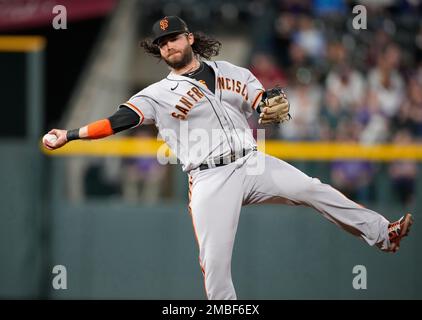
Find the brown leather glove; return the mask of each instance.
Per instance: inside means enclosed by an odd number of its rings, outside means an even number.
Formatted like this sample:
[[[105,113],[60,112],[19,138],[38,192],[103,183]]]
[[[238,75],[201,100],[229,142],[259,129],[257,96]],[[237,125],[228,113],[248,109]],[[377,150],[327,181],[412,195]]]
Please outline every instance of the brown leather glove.
[[[280,123],[291,120],[291,116],[289,112],[290,106],[285,93],[280,87],[276,87],[271,89],[266,90],[263,94],[262,100],[258,106],[259,107],[260,117],[258,121],[261,125],[262,124]]]

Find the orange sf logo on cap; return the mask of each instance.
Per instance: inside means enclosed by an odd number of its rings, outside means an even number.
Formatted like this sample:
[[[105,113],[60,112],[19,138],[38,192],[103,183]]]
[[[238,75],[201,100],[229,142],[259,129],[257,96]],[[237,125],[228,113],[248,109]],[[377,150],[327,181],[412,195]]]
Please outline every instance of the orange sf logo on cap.
[[[163,31],[167,29],[168,27],[168,22],[167,18],[165,18],[161,20],[160,23],[160,27]]]

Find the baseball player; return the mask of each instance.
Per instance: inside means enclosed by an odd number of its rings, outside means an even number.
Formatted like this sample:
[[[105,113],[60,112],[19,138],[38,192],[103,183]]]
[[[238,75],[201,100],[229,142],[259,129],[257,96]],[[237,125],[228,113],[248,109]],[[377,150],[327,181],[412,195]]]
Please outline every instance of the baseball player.
[[[221,44],[216,40],[202,33],[191,33],[184,21],[177,16],[166,16],[153,25],[153,38],[144,40],[141,44],[147,53],[165,61],[171,72],[163,79],[145,88],[120,105],[115,113],[109,117],[72,130],[53,129],[48,133],[56,136],[57,141],[45,140],[44,144],[47,149],[54,150],[75,139],[100,139],[143,124],[154,124],[158,129],[160,135],[180,161],[189,178],[189,210],[199,248],[199,261],[204,278],[207,299],[237,299],[231,275],[232,251],[242,205],[265,203],[274,203],[309,206],[315,209],[324,217],[341,228],[386,252],[397,252],[401,239],[408,234],[413,221],[412,216],[408,213],[392,224],[381,215],[357,204],[329,185],[307,175],[286,162],[257,151],[257,146],[246,119],[258,111],[260,124],[279,123],[290,119],[289,110],[290,106],[285,93],[279,89],[265,89],[250,71],[225,61],[210,61],[211,57],[218,55]]]

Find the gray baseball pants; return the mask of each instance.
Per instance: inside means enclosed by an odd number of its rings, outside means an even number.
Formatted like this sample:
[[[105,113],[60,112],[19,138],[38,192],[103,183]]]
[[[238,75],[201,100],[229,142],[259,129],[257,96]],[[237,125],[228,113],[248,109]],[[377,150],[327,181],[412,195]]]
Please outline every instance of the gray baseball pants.
[[[232,251],[242,205],[262,203],[276,203],[292,205],[304,205],[314,208],[324,217],[348,232],[362,239],[371,246],[375,245],[382,250],[386,250],[390,246],[387,229],[389,222],[382,215],[361,206],[346,197],[328,184],[321,183],[319,179],[310,177],[286,162],[265,154],[259,151],[254,151],[230,164],[205,170],[192,170],[189,174],[189,210],[191,214],[195,234],[199,247],[199,261],[204,277],[206,294],[208,299],[237,299],[231,276],[231,267]]]

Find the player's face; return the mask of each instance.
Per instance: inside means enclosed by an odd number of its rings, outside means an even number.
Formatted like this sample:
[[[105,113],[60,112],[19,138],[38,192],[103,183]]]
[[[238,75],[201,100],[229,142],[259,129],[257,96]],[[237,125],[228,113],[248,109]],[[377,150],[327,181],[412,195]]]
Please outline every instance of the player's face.
[[[183,34],[173,35],[164,38],[160,40],[158,44],[159,46],[161,55],[163,59],[171,68],[176,69],[181,69],[187,65],[192,61],[193,57],[193,52],[191,46],[193,43],[193,35],[184,33]]]

